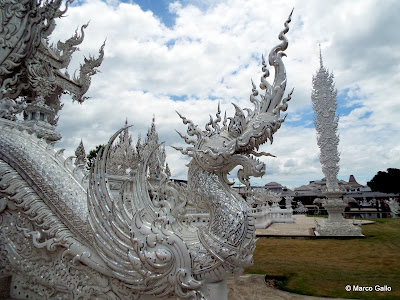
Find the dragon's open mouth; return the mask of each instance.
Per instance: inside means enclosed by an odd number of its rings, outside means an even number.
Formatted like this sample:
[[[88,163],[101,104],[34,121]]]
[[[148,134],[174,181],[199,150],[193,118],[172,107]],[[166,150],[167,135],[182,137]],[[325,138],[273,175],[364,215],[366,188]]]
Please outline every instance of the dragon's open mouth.
[[[239,153],[232,156],[237,166],[238,165],[243,166],[239,170],[237,174],[239,181],[245,185],[250,189],[250,184],[249,180],[250,176],[259,177],[263,176],[265,173],[265,163],[261,161],[257,158],[252,155],[252,153]]]
[[[257,173],[261,175],[257,175],[260,176],[261,176],[264,174],[265,170],[265,164],[257,158],[254,156],[262,156],[257,154],[260,154],[253,151],[250,153],[240,154],[243,155],[248,159],[248,161],[251,163],[252,167],[251,169],[254,169],[254,173]],[[258,176],[255,174],[250,174],[253,176]]]

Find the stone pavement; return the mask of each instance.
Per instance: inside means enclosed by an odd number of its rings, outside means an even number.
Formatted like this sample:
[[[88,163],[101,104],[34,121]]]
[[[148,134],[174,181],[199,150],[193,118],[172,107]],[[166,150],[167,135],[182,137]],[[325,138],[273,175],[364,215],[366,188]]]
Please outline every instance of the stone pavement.
[[[305,215],[294,215],[294,223],[275,223],[271,224],[268,228],[264,229],[256,229],[256,235],[261,237],[262,236],[297,237],[315,237],[313,230],[315,227],[315,222],[320,222],[324,220],[324,218],[318,217],[308,217]],[[363,220],[358,219],[353,221],[356,225],[360,224],[363,225],[375,223],[373,221]]]
[[[275,223],[271,224],[268,228],[264,229],[256,229],[256,235],[259,236],[312,236],[314,235],[312,230],[315,226],[315,218],[311,218],[304,215],[293,215],[294,221],[293,223]]]
[[[228,299],[231,300],[322,300],[333,299],[331,298],[321,297],[317,297],[302,295],[295,294],[279,290],[275,288],[267,286],[264,280],[264,275],[256,275],[250,274],[248,275],[243,275],[236,279],[228,279]],[[340,298],[334,298],[337,299],[342,299]]]

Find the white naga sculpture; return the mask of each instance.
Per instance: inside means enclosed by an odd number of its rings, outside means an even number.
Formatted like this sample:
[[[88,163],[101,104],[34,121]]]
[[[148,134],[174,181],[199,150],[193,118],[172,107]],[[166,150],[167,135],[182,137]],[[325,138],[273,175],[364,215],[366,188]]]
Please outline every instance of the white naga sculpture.
[[[82,102],[90,80],[103,58],[103,46],[99,58],[86,60],[80,71],[80,78],[70,78],[59,70],[68,66],[70,56],[84,37],[76,35],[65,43],[58,42],[57,48],[50,47],[45,40],[54,27],[54,19],[64,14],[59,9],[62,1],[47,1],[41,4],[35,0],[1,0],[2,28],[1,33],[1,74],[0,164],[0,277],[12,277],[10,298],[59,299],[149,299],[154,296],[162,298],[174,297],[197,299],[214,298],[210,285],[223,281],[229,274],[238,273],[252,264],[252,256],[255,246],[255,231],[253,218],[249,211],[249,205],[230,186],[227,175],[235,166],[241,165],[238,175],[240,181],[249,186],[249,176],[262,176],[265,171],[265,164],[252,156],[264,155],[254,151],[274,135],[285,118],[280,117],[281,111],[285,111],[292,92],[282,101],[286,85],[286,74],[282,59],[288,44],[286,37],[290,16],[279,36],[281,43],[269,52],[269,64],[276,69],[273,86],[265,80],[269,75],[266,62],[262,60],[263,70],[260,88],[266,92],[260,95],[253,83],[250,99],[255,109],[245,109],[247,115],[235,105],[236,113],[232,118],[221,120],[219,108],[215,119],[211,118],[204,131],[182,116],[183,123],[188,125],[187,136],[181,135],[190,147],[178,150],[192,158],[189,165],[187,195],[194,204],[210,212],[209,226],[198,228],[182,223],[187,200],[170,180],[166,169],[159,169],[158,182],[152,182],[153,192],[149,194],[149,168],[155,165],[151,156],[161,148],[157,143],[146,143],[140,150],[140,156],[136,166],[127,175],[132,186],[130,198],[115,198],[110,192],[108,180],[107,163],[114,141],[124,129],[118,130],[99,154],[87,179],[84,169],[73,164],[71,158],[65,159],[61,150],[56,152],[52,146],[59,136],[54,130],[58,112],[62,105],[59,100],[61,93],[70,92],[75,100]],[[15,113],[25,111],[25,121],[16,121]]]
[[[400,206],[398,200],[397,200],[390,198],[389,200],[385,200],[385,203],[387,203],[390,209],[392,219],[393,218],[397,218],[400,214]]]
[[[337,178],[340,159],[338,149],[339,139],[337,132],[339,118],[336,114],[337,103],[336,98],[337,92],[334,85],[333,78],[333,74],[329,74],[327,70],[323,65],[321,52],[320,54],[320,67],[316,74],[312,80],[313,86],[311,98],[313,103],[313,108],[315,115],[314,122],[317,134],[317,142],[320,149],[320,153],[319,157],[323,172],[326,178],[326,189],[324,192],[326,199],[316,199],[314,203],[321,203],[328,212],[328,219],[321,223],[316,223],[316,234],[323,236],[358,236],[362,235],[360,227],[354,226],[349,220],[345,220],[342,215],[347,205],[347,201],[341,198],[344,192],[340,190]]]

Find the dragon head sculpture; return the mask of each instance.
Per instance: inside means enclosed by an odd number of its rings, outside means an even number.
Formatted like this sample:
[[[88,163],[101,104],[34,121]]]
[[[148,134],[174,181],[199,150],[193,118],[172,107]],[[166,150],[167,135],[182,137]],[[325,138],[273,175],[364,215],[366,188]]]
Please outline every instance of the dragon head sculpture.
[[[270,74],[263,56],[262,59],[262,68],[263,74],[261,78],[260,89],[266,92],[261,95],[252,81],[252,93],[249,100],[254,104],[254,109],[247,108],[243,110],[233,103],[235,110],[235,116],[227,118],[226,113],[223,122],[219,104],[215,120],[211,115],[204,132],[190,120],[178,113],[184,124],[188,126],[187,132],[189,137],[177,132],[191,146],[184,149],[180,147],[173,147],[191,158],[203,169],[212,173],[219,172],[226,174],[238,165],[243,166],[238,172],[238,179],[249,188],[249,176],[261,177],[265,172],[265,164],[256,158],[262,156],[274,156],[268,153],[255,151],[269,139],[272,144],[273,135],[280,127],[286,116],[281,117],[279,112],[287,110],[287,103],[291,98],[293,90],[282,100],[285,90],[287,81],[285,68],[282,59],[288,46],[288,42],[285,35],[289,29],[288,25],[291,20],[292,12],[285,23],[283,31],[279,33],[279,38],[282,42],[271,50],[268,57],[269,63],[275,70],[275,78],[272,86],[266,79]],[[196,139],[189,138],[194,136]]]

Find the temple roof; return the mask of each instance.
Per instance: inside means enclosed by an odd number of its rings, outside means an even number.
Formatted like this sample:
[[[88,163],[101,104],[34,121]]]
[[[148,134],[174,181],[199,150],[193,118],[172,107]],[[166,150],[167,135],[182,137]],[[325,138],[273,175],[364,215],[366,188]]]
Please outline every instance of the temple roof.
[[[302,186],[295,188],[294,191],[311,191],[311,188],[309,186],[303,185]]]
[[[276,182],[270,182],[266,184],[265,183],[265,187],[270,188],[277,187],[281,188],[279,187],[283,187],[282,185]]]
[[[347,186],[348,185],[352,187],[361,187],[362,185],[357,182],[354,176],[355,175],[350,175],[349,178]]]

